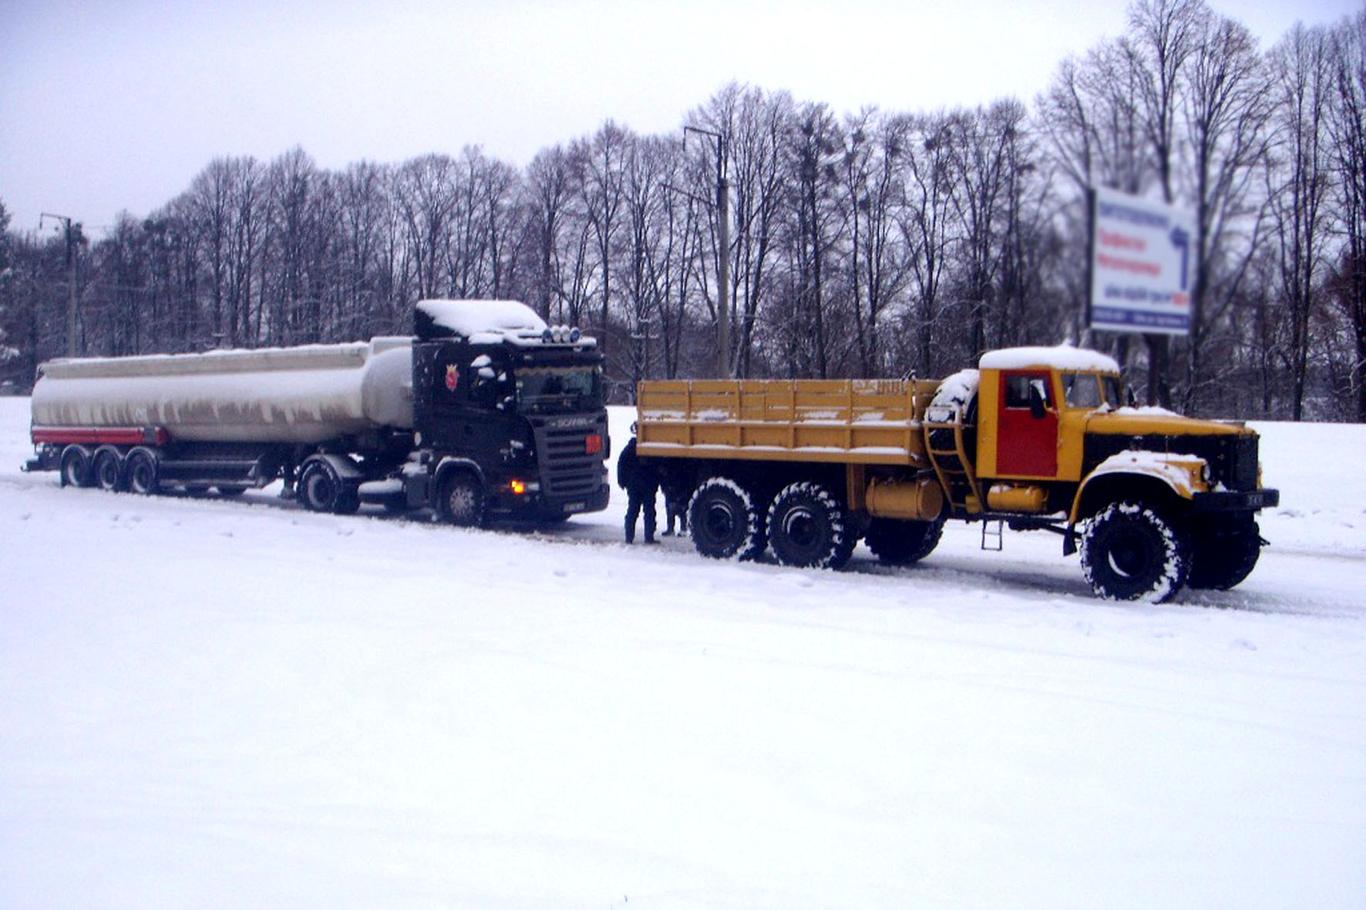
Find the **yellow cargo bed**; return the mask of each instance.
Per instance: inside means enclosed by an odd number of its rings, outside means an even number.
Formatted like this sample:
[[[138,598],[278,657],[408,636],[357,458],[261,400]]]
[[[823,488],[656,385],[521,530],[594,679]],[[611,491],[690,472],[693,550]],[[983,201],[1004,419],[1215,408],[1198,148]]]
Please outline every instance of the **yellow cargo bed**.
[[[926,464],[920,420],[939,382],[910,380],[675,380],[642,382],[638,387],[638,451],[642,456],[738,459],[754,461],[795,461],[852,464],[919,466]]]

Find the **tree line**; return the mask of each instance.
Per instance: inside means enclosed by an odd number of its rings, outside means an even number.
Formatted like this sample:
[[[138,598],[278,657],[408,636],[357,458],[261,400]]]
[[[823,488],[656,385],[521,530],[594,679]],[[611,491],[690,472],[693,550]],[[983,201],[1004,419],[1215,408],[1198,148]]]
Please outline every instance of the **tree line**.
[[[74,274],[79,354],[115,355],[330,342],[411,332],[412,302],[429,297],[524,299],[551,322],[577,325],[600,339],[619,401],[644,377],[712,376],[722,258],[727,260],[732,374],[741,377],[939,376],[970,364],[987,348],[1068,340],[1110,351],[1124,362],[1144,399],[1198,414],[1263,418],[1366,420],[1366,11],[1329,28],[1297,26],[1264,52],[1244,25],[1196,0],[1138,0],[1123,34],[1064,61],[1032,106],[1011,97],[973,108],[910,113],[865,109],[851,113],[750,85],[728,84],[684,118],[701,132],[643,136],[609,120],[590,135],[543,149],[522,169],[488,156],[477,146],[388,165],[364,161],[330,172],[297,147],[268,162],[235,156],[211,161],[184,192],[142,220],[122,213],[103,239],[15,232],[0,201],[0,379],[21,390],[31,385],[37,363],[67,351],[66,307]],[[1092,185],[1160,197],[1197,213],[1190,338],[1095,334],[1085,326],[1087,190]],[[730,243],[719,246],[717,158],[729,184]]]

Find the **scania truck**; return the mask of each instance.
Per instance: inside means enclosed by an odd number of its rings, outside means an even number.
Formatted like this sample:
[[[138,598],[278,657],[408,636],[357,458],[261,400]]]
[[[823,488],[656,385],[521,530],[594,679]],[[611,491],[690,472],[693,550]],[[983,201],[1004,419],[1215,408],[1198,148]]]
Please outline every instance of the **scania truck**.
[[[282,479],[282,491],[316,512],[347,513],[370,501],[393,510],[426,508],[455,525],[474,526],[494,517],[554,521],[605,508],[610,494],[605,464],[610,448],[602,381],[602,356],[594,339],[566,326],[550,326],[520,302],[492,300],[426,300],[416,304],[412,337],[377,337],[367,342],[190,354],[52,360],[41,365],[32,398],[31,438],[36,450],[25,470],[58,470],[61,485],[151,494],[172,488],[232,495]]]

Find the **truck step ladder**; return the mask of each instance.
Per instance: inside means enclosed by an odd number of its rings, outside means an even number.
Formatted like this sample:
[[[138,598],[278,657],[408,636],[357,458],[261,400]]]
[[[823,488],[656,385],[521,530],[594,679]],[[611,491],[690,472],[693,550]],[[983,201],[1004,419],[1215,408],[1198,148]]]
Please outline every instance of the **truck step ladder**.
[[[1000,520],[987,520],[982,522],[980,549],[984,551],[1001,552],[1003,548],[1003,536],[1004,522]]]
[[[986,504],[964,440],[964,426],[959,408],[954,407],[951,421],[932,422],[927,411],[923,424],[926,452],[952,511],[960,513],[975,514],[981,512]]]

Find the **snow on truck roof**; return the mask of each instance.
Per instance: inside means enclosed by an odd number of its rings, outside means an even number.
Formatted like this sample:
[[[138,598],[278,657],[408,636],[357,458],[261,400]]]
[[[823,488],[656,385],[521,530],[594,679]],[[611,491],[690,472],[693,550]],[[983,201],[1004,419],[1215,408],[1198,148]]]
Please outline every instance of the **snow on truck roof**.
[[[415,306],[419,314],[419,335],[421,331],[422,316],[427,318],[433,327],[474,341],[497,340],[532,335],[539,337],[547,328],[547,324],[526,304],[511,300],[443,300],[422,300]]]
[[[988,352],[980,358],[979,367],[985,369],[1021,369],[1031,367],[1043,367],[1062,370],[1087,371],[1119,373],[1119,366],[1114,359],[1095,351],[1075,347],[1067,343],[1053,347],[1015,347]]]

